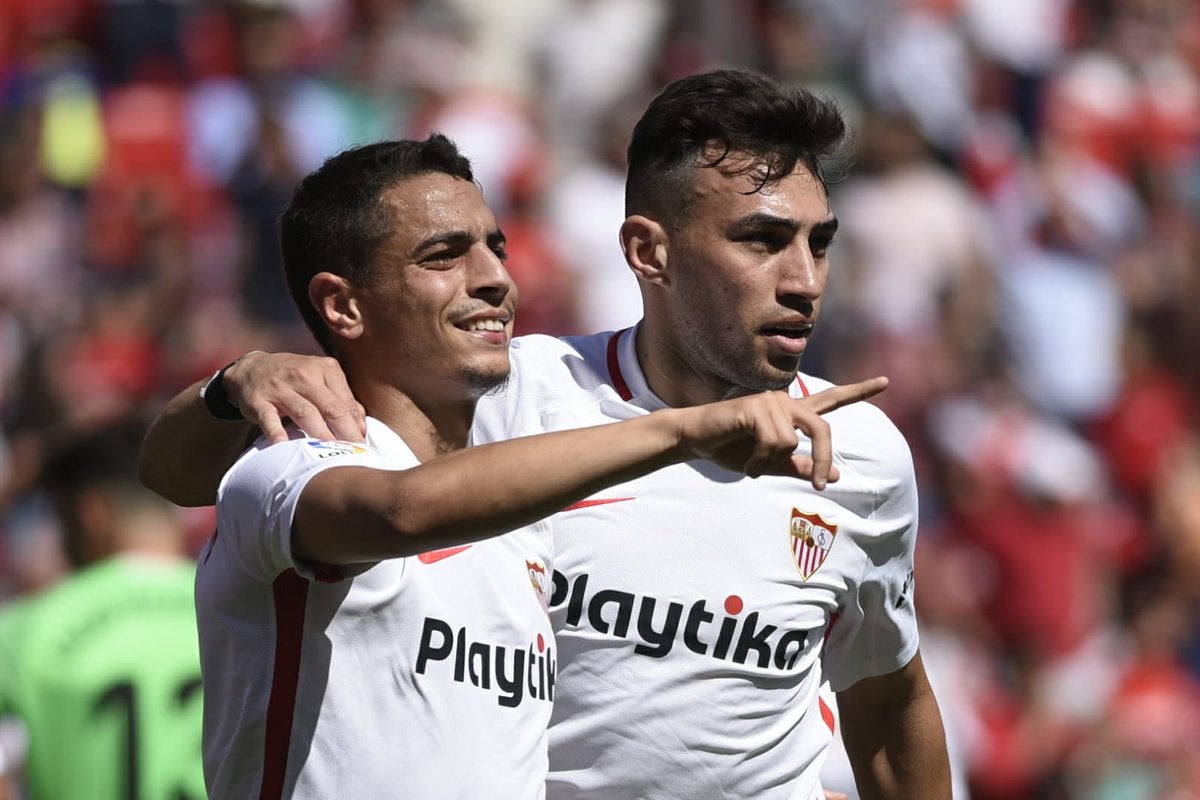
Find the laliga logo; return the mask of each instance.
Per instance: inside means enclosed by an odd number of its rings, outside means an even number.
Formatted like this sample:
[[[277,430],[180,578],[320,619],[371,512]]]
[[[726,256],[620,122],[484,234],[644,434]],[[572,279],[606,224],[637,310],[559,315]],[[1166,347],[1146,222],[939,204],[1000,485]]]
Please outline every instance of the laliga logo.
[[[838,526],[827,522],[817,513],[805,513],[793,508],[790,521],[790,546],[793,559],[803,579],[807,580],[817,571],[827,558],[838,530]]]

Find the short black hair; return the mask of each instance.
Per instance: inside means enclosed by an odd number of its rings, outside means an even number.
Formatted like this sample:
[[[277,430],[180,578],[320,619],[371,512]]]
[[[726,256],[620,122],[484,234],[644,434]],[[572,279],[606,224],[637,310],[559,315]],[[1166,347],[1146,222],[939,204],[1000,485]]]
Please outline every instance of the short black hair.
[[[731,155],[749,155],[751,161],[735,170],[735,174],[749,174],[764,168],[755,191],[790,174],[800,161],[823,183],[838,179],[845,166],[838,165],[847,145],[847,125],[836,105],[797,85],[784,84],[764,74],[747,70],[723,69],[692,75],[671,82],[653,99],[634,129],[627,153],[628,171],[625,197],[626,215],[645,213],[666,220],[677,219],[683,208],[691,168],[717,167]]]
[[[120,420],[95,429],[69,430],[51,438],[41,470],[40,483],[54,507],[61,529],[63,550],[72,568],[82,568],[90,561],[85,522],[79,517],[78,500],[87,492],[99,491],[112,498],[150,498],[152,503],[166,503],[143,487],[137,476],[138,451],[145,427],[132,420]]]
[[[383,194],[401,180],[437,171],[469,182],[474,180],[470,162],[445,135],[433,134],[423,141],[407,140],[384,141],[351,148],[334,156],[300,182],[280,221],[280,243],[289,293],[314,337],[327,354],[335,354],[334,342],[324,322],[308,298],[308,287],[313,276],[325,270],[360,285],[369,275],[379,247],[391,237],[398,223],[392,211],[381,202]]]

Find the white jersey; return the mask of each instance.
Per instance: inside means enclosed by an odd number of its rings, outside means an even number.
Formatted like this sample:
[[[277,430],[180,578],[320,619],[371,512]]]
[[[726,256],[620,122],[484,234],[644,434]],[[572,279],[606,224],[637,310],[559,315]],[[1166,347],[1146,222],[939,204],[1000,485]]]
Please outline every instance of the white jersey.
[[[548,532],[540,525],[469,545],[342,570],[299,563],[292,557],[290,527],[303,487],[320,470],[349,464],[399,471],[418,465],[418,459],[392,430],[369,418],[367,445],[297,438],[269,447],[260,441],[229,470],[219,489],[217,532],[199,557],[196,592],[204,689],[204,764],[210,796],[224,800],[247,798],[535,798],[543,795],[546,770],[546,730],[555,689],[556,655],[546,610],[551,552]]]
[[[878,408],[860,402],[828,414],[841,479],[820,493],[803,480],[772,477],[745,479],[702,460],[680,464],[608,489],[551,517],[555,551],[551,613],[559,648],[558,688],[550,733],[549,798],[821,798],[819,772],[832,737],[833,716],[817,696],[823,676],[839,690],[862,678],[896,671],[914,656],[918,642],[911,590],[917,504],[911,457],[903,437]],[[506,392],[486,398],[477,410],[475,438],[483,441],[633,418],[665,406],[649,389],[636,359],[632,331],[562,339],[531,335],[514,341],[512,378]],[[829,383],[801,375],[793,387],[796,396],[829,387]]]

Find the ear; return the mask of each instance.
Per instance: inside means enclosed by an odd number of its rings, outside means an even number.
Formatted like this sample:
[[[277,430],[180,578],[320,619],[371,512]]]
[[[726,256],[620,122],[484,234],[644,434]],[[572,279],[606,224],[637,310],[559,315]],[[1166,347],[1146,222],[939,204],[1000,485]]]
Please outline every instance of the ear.
[[[357,300],[348,281],[344,278],[329,272],[320,272],[313,276],[308,287],[309,300],[327,325],[333,335],[349,339],[359,338],[363,330],[363,317]]]
[[[620,230],[621,246],[628,264],[641,281],[666,286],[669,282],[667,271],[669,237],[663,225],[657,221],[642,215],[631,215],[623,223]]]

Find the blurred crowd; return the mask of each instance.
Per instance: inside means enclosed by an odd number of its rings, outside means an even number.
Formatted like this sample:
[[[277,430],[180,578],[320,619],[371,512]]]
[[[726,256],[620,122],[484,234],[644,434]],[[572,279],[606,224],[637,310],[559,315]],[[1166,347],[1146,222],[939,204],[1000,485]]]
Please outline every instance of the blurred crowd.
[[[647,101],[666,80],[717,65],[754,67],[836,98],[855,128],[852,170],[831,192],[841,227],[832,255],[834,273],[804,370],[840,382],[886,373],[893,382],[879,401],[908,436],[915,453],[923,507],[917,579],[924,656],[938,692],[964,797],[1099,800],[1200,799],[1200,4],[1192,0],[346,0],[1,0],[0,5],[0,605],[50,586],[70,572],[42,465],[64,440],[115,425],[144,425],[174,392],[250,349],[316,351],[284,291],[274,224],[297,179],[348,144],[443,131],[465,150],[508,239],[511,269],[522,294],[517,332],[576,333],[625,327],[640,318],[640,295],[616,245],[623,204],[624,142]],[[194,551],[212,529],[210,511],[179,512]]]

